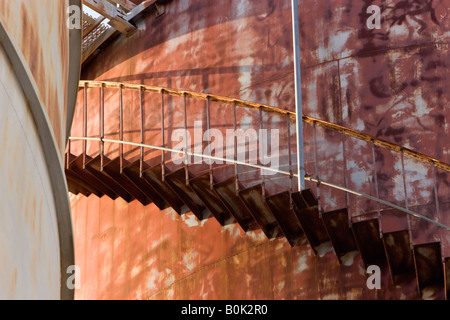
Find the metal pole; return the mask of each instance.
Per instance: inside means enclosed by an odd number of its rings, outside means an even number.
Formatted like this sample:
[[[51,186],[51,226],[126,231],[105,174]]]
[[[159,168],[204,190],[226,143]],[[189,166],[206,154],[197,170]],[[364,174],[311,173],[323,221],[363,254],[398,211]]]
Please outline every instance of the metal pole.
[[[210,100],[208,97],[206,104],[206,110],[207,122],[208,142],[211,143],[211,138],[212,140],[211,133],[211,124],[210,105]],[[209,167],[210,173],[210,190],[214,190],[214,184],[213,165],[213,161],[210,161]],[[211,156],[212,154],[212,150],[210,150]]]
[[[88,133],[87,124],[87,85],[85,82],[84,86],[84,90],[83,94],[84,98],[83,103],[83,136],[87,138]],[[83,169],[86,169],[87,155],[87,141],[83,141]]]
[[[104,96],[105,86],[102,82],[101,91],[100,114],[100,133],[101,139],[102,139],[100,143],[101,155],[101,172],[105,171],[104,170],[105,160],[105,143],[103,139],[105,138],[105,124],[104,120],[105,116],[104,117],[105,111],[105,98]]]
[[[145,91],[144,87],[140,87],[140,107],[141,133],[141,143],[144,144],[145,140],[145,112],[144,108],[145,98]],[[143,177],[144,165],[144,149],[142,146],[140,149],[140,175],[141,179]]]
[[[297,147],[298,159],[297,163],[298,173],[298,186],[300,190],[306,190],[305,179],[304,157],[303,136],[303,119],[302,102],[301,79],[300,50],[300,40],[298,5],[298,0],[292,0],[292,13],[293,35],[294,58],[295,76],[295,94],[297,121]]]

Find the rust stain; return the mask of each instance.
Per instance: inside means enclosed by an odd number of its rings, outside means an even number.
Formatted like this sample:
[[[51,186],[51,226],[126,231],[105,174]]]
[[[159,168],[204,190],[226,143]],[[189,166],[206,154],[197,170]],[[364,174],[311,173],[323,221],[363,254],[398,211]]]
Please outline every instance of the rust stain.
[[[329,246],[328,237],[319,218],[319,208],[325,212],[347,207],[349,218],[363,219],[378,213],[376,204],[321,186],[307,183],[315,196],[320,192],[320,200],[309,209],[299,208],[300,214],[313,213],[311,226],[322,225],[317,235],[306,234],[313,245],[325,245],[318,257],[306,243],[292,248],[284,237],[269,240],[264,237],[277,222],[265,204],[262,190],[254,186],[262,178],[258,172],[248,170],[239,174],[241,196],[248,206],[244,210],[227,206],[241,223],[222,226],[212,218],[204,219],[200,212],[180,215],[170,208],[161,211],[152,205],[145,207],[135,201],[130,204],[104,197],[98,205],[92,197],[78,201],[73,205],[74,215],[83,214],[85,207],[97,206],[86,219],[96,224],[95,215],[107,208],[114,213],[100,223],[116,229],[109,246],[102,249],[111,255],[107,262],[97,259],[101,269],[107,266],[114,278],[108,290],[94,288],[98,275],[90,272],[83,283],[87,288],[84,298],[195,299],[418,299],[415,279],[392,283],[390,271],[414,271],[414,265],[409,241],[417,242],[440,236],[436,230],[413,221],[410,240],[405,214],[381,207],[382,220],[378,221],[385,235],[383,249],[377,235],[376,224],[370,225],[370,240],[377,244],[378,253],[386,249],[391,269],[386,266],[382,269],[382,290],[374,292],[367,289],[364,260],[357,254],[349,266],[339,266]],[[301,1],[303,86],[305,114],[328,121],[407,147],[445,162],[450,161],[447,139],[450,96],[447,89],[450,60],[448,46],[450,25],[444,17],[443,1],[401,1],[393,9],[378,1],[335,1],[319,0],[306,4]],[[149,18],[140,23],[140,30],[131,37],[118,37],[84,67],[82,79],[135,83],[217,94],[293,110],[292,41],[290,27],[290,7],[288,2],[223,1],[213,5],[199,0],[186,2],[173,0],[166,3],[166,13],[157,19]],[[318,127],[318,153],[319,175],[326,180],[351,187],[401,205],[405,203],[400,156],[390,151],[378,148],[374,150],[376,164],[374,169],[371,146]],[[439,219],[435,204],[435,194],[440,204],[441,220],[448,216],[448,175],[412,161],[406,161],[407,191],[411,207],[434,219]],[[146,93],[144,102],[145,144],[161,145],[161,96]],[[180,97],[165,97],[165,146],[174,147],[170,137],[174,129],[184,128],[183,101]],[[141,140],[137,123],[139,100],[137,93],[125,93],[123,104],[127,106],[124,127],[127,138]],[[238,109],[237,120],[242,129],[263,126],[286,129],[276,117],[261,121],[257,112]],[[211,104],[212,127],[222,132],[233,127],[233,114],[230,108],[215,102]],[[235,184],[233,168],[214,168],[218,194],[229,200]],[[106,135],[114,139],[118,136],[117,98],[112,90],[107,92]],[[89,112],[88,125],[89,135],[98,136],[99,91],[93,87],[88,90]],[[366,27],[366,9],[371,3],[382,6],[383,28],[379,31],[368,31]],[[308,174],[315,175],[313,127],[307,126],[305,133],[305,158]],[[187,107],[189,132],[195,120],[205,122],[205,104],[189,100]],[[83,131],[82,90],[71,134],[79,137]],[[266,182],[270,196],[287,191],[290,181],[274,182]],[[149,151],[144,155],[146,163],[160,172],[161,152]],[[133,162],[139,159],[139,148],[126,148],[127,161]],[[184,183],[184,171],[167,160],[170,173],[179,170],[178,186]],[[107,155],[111,159],[118,156],[118,146],[106,144]],[[255,218],[266,230],[244,230]],[[88,154],[94,158],[99,152],[97,143],[88,143]],[[77,232],[76,246],[85,244],[88,236]],[[80,154],[81,144],[73,143],[73,153]],[[286,146],[288,138],[283,130],[281,142]],[[356,246],[347,229],[351,250]],[[448,234],[442,234],[442,242],[450,242]],[[195,178],[201,169],[191,168]],[[84,228],[81,219],[74,227]],[[433,189],[436,176],[437,195]],[[137,228],[145,224],[145,232]]]
[[[1,5],[0,17],[8,32],[17,42],[16,44],[22,52],[33,76],[38,89],[38,93],[48,114],[52,128],[55,134],[56,142],[62,157],[65,147],[64,143],[66,130],[65,125],[67,110],[66,100],[67,92],[67,86],[62,84],[68,78],[69,40],[69,32],[66,26],[66,6],[65,2],[50,0],[45,0],[38,2],[22,0],[18,1],[3,1]],[[53,17],[44,22],[38,23],[42,15],[50,15]],[[53,43],[55,39],[59,39],[60,46],[56,47]]]

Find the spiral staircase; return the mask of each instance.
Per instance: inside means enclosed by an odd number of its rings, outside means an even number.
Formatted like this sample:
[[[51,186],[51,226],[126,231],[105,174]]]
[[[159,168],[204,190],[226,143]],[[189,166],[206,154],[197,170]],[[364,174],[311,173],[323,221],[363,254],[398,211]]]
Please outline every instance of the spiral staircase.
[[[356,131],[303,115],[305,130],[306,177],[308,189],[298,190],[296,178],[295,114],[284,110],[245,101],[207,94],[132,84],[82,81],[80,85],[82,123],[82,130],[72,134],[67,150],[65,171],[70,192],[74,194],[104,196],[114,199],[121,198],[127,202],[137,201],[145,206],[153,204],[161,210],[171,208],[181,215],[191,211],[199,220],[214,217],[221,226],[236,222],[245,231],[261,229],[269,240],[284,236],[291,246],[303,245],[306,240],[316,255],[320,256],[331,246],[339,263],[345,265],[348,259],[359,252],[366,267],[373,265],[388,268],[394,286],[407,280],[416,277],[419,298],[431,288],[438,298],[448,298],[450,291],[450,258],[444,255],[443,245],[450,229],[445,223],[446,202],[439,195],[440,184],[433,183],[434,203],[408,205],[408,184],[414,184],[414,177],[408,177],[405,162],[406,157],[432,168],[436,174],[450,171],[449,165],[416,152]],[[181,152],[171,145],[168,138],[174,116],[180,118],[181,128],[188,132],[194,132],[191,119],[196,115],[188,110],[189,103],[195,104],[195,109],[205,116],[206,130],[227,123],[229,129],[238,129],[243,114],[253,114],[252,121],[245,124],[246,128],[267,129],[271,126],[280,130],[280,163],[275,169],[262,164],[260,157],[252,163],[239,161],[237,155],[238,137],[234,137],[234,159],[228,157],[223,164],[211,163],[222,158],[216,154],[203,155],[189,150],[203,150],[187,144],[183,154],[186,160],[178,165],[167,155]],[[394,165],[401,170],[405,197],[404,202],[381,199],[384,194],[381,187],[385,169],[379,158],[384,151],[400,161]],[[352,188],[348,172],[349,146],[356,146],[365,144],[364,166],[372,170],[369,178],[370,188]],[[331,182],[321,177],[322,167],[327,159],[319,159],[326,148],[325,142],[328,135],[332,141],[346,141],[340,144],[342,164],[329,160],[338,177]],[[119,122],[119,130],[108,129],[105,114],[113,109],[118,112],[114,116]],[[428,230],[432,235],[421,240],[415,236],[415,227],[424,225],[431,226]],[[153,127],[148,127],[143,117],[150,107],[153,113]],[[124,95],[133,95],[139,102],[133,107],[124,102]],[[135,128],[125,128],[124,117],[131,112]],[[338,194],[339,204],[331,208],[327,197]],[[99,99],[88,101],[88,90],[96,90]],[[423,205],[433,208],[431,216],[424,214]],[[105,90],[115,91],[113,98],[105,99]],[[349,207],[362,199],[364,206],[355,206],[350,212]],[[152,96],[152,103],[148,103],[148,95]],[[95,129],[89,128],[96,122]]]

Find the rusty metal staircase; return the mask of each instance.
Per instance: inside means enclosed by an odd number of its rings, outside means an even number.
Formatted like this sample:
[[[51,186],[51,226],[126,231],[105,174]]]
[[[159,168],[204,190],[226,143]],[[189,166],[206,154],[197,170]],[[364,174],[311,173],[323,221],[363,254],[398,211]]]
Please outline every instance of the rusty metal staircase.
[[[443,257],[442,248],[450,228],[441,222],[447,204],[439,198],[438,183],[433,184],[434,204],[426,203],[433,208],[433,214],[427,215],[420,204],[408,205],[408,189],[406,181],[405,156],[432,168],[436,177],[450,171],[450,166],[421,154],[362,133],[306,116],[302,119],[310,129],[306,135],[305,153],[310,159],[305,164],[309,189],[297,190],[295,168],[296,150],[292,143],[295,114],[285,110],[229,98],[199,93],[139,85],[82,81],[80,85],[81,101],[79,113],[80,130],[73,130],[67,150],[65,170],[70,193],[112,198],[121,198],[128,202],[138,201],[145,206],[152,203],[161,210],[171,207],[180,215],[190,211],[200,220],[214,217],[221,226],[237,222],[244,231],[261,229],[269,240],[284,236],[292,247],[307,241],[316,255],[320,256],[332,247],[340,264],[345,265],[359,252],[366,266],[375,265],[388,268],[394,286],[415,276],[420,298],[430,289],[439,298],[448,298],[450,291],[450,257]],[[170,126],[180,126],[185,133],[195,131],[187,118],[194,114],[189,111],[189,100],[197,111],[202,110],[208,130],[227,123],[228,128],[236,131],[241,124],[237,117],[253,116],[247,127],[255,126],[259,129],[273,127],[282,130],[278,168],[272,168],[262,164],[262,160],[245,163],[238,160],[238,138],[234,136],[234,158],[225,158],[219,154],[200,154],[189,150],[204,150],[187,143],[183,153],[186,161],[182,164],[175,164],[167,155],[181,152],[168,141]],[[377,155],[391,153],[400,160],[405,197],[404,202],[382,200],[380,196],[386,168],[377,165]],[[352,189],[348,173],[349,140],[353,144],[362,144],[369,160],[361,166],[371,167],[370,190],[362,185],[360,190]],[[336,168],[336,176],[342,170],[344,186],[320,178],[320,154],[329,147],[323,141],[342,141],[343,168]],[[419,239],[415,233],[415,226],[423,223],[429,225],[432,236]],[[107,127],[105,119],[107,110],[119,123],[118,131]],[[146,111],[154,124],[160,123],[158,128],[146,126]],[[135,128],[126,128],[125,114],[129,115]],[[331,166],[336,165],[335,159],[342,160],[342,156],[326,158]],[[174,110],[182,110],[185,106],[177,125]],[[132,108],[127,102],[139,100],[138,108]],[[89,134],[89,126],[94,126],[98,132]],[[92,103],[88,103],[88,90],[92,92]],[[212,110],[214,104],[221,107],[219,113]],[[212,160],[224,160],[222,164],[212,163]],[[361,199],[363,205],[354,205]],[[269,171],[274,175],[263,175]]]

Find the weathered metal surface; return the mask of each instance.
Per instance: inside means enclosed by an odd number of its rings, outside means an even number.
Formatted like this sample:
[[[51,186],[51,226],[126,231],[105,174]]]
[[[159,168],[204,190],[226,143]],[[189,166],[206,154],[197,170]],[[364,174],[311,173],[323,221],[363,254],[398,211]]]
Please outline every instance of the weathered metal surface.
[[[96,188],[88,182],[86,181],[77,174],[73,172],[67,170],[65,171],[67,183],[70,185],[68,189],[71,193],[71,190],[76,190],[76,192],[80,192],[86,196],[90,196],[91,194],[95,194],[98,198],[104,195]]]
[[[407,147],[448,163],[448,101],[448,35],[449,25],[444,1],[421,2],[401,1],[399,8],[395,2],[314,1],[300,2],[304,105],[306,114]],[[349,266],[338,266],[325,237],[312,237],[306,230],[302,212],[296,211],[311,245],[323,244],[318,257],[306,246],[290,247],[284,238],[267,241],[262,230],[251,230],[246,233],[235,223],[221,227],[212,219],[197,221],[191,213],[180,216],[170,209],[162,212],[151,206],[143,209],[137,201],[128,204],[101,199],[100,206],[113,212],[100,212],[106,228],[117,228],[107,235],[102,226],[86,235],[79,234],[81,246],[88,237],[104,233],[108,243],[99,245],[108,262],[99,262],[115,279],[83,293],[80,297],[128,297],[174,299],[193,298],[417,299],[416,281],[397,281],[397,287],[390,283],[388,274],[383,269],[382,290],[367,290],[363,259],[357,254]],[[146,84],[222,95],[293,110],[292,46],[289,1],[223,1],[215,2],[174,0],[167,3],[163,15],[136,21],[138,32],[130,37],[119,36],[85,66],[82,78]],[[432,218],[448,222],[448,174],[405,157],[406,195],[404,188],[400,154],[376,146],[374,167],[370,143],[343,136],[317,126],[318,175],[325,180],[361,191],[419,211]],[[400,273],[411,271],[410,242],[439,237],[447,244],[450,237],[411,218],[411,239],[407,239],[405,233],[391,234],[408,228],[407,216],[381,208],[380,224],[386,238],[384,242],[394,271]],[[145,143],[173,147],[177,142],[171,141],[173,131],[185,127],[182,98],[164,96],[164,140],[161,131],[161,95],[146,93],[144,99]],[[348,206],[349,218],[377,211],[376,204],[315,184],[307,183],[315,196],[320,190],[320,202],[310,208],[320,225],[318,204],[325,212]],[[280,128],[282,168],[288,172],[286,122],[278,117],[260,118],[259,112],[239,109],[237,113],[238,128]],[[124,130],[127,140],[140,142],[139,93],[127,93],[124,97],[125,113]],[[218,102],[211,102],[211,126],[223,133],[233,127],[233,109]],[[111,91],[105,95],[109,105],[106,117],[107,137],[117,137],[118,127],[117,96]],[[308,174],[315,176],[315,164],[313,127],[309,123],[305,128],[305,163]],[[96,89],[89,89],[90,112],[89,135],[98,136],[99,95]],[[205,104],[188,100],[188,131],[194,136],[193,121],[206,122]],[[382,6],[382,30],[368,30],[366,9],[371,3]],[[239,167],[240,190],[250,189],[261,182],[260,172]],[[265,180],[269,196],[289,190],[289,178]],[[79,198],[74,207],[79,229],[84,227],[84,206],[99,204],[95,200]],[[214,176],[220,188],[222,182],[235,177],[234,170],[223,172],[214,165]],[[146,161],[151,167],[161,163],[161,152],[146,152]],[[82,136],[82,113],[79,107],[73,130],[73,136]],[[128,148],[126,152],[128,162],[139,158],[139,148]],[[79,253],[78,260],[93,259],[98,251],[94,246],[93,252]],[[223,192],[228,196],[235,192],[236,180],[230,180]],[[117,146],[106,144],[108,158],[117,157]],[[90,142],[89,155],[97,155],[99,145]],[[206,168],[189,165],[193,177]],[[89,225],[99,226],[95,217],[90,217]],[[171,173],[180,167],[167,162]],[[262,204],[263,196],[258,196],[255,206]],[[101,281],[93,272],[87,278]],[[165,153],[166,161],[170,162],[170,153]],[[437,193],[433,190],[436,176]],[[74,144],[74,152],[81,146]],[[386,241],[395,243],[391,248]]]
[[[357,246],[349,221],[348,213],[347,209],[338,209],[338,210],[322,213],[322,220],[324,224],[338,259],[341,264],[347,264],[349,258],[351,261],[358,252]]]
[[[0,296],[4,299],[73,299],[73,290],[65,284],[68,279],[67,268],[74,264],[72,228],[63,166],[64,152],[74,109],[80,69],[80,46],[81,32],[69,30],[66,26],[68,5],[80,5],[82,1],[72,0],[66,1],[46,0],[42,2],[30,1],[4,1],[0,2],[0,80],[2,108],[2,133],[0,137],[5,151],[0,159],[0,176],[5,179],[0,182],[2,210],[2,234],[5,238],[1,239],[3,256],[1,267],[2,280]]]
[[[147,182],[153,186],[153,187],[160,195],[178,214],[182,214],[183,210],[184,203],[182,201],[177,195],[170,187],[167,183],[163,182],[162,171],[162,165],[158,165],[151,168],[146,168],[143,172],[143,177]]]
[[[55,201],[51,187],[50,172],[47,165],[44,153],[40,146],[39,133],[36,127],[25,96],[5,53],[0,44],[0,113],[0,139],[3,150],[0,160],[0,245],[2,256],[0,263],[0,299],[60,299],[61,274],[60,251],[57,224],[57,213],[54,206]]]
[[[66,161],[68,161],[68,165],[66,167],[66,174],[69,173],[74,175],[78,177],[77,181],[78,180],[82,180],[88,185],[99,192],[93,192],[100,197],[106,195],[114,200],[119,196],[110,188],[106,185],[104,181],[100,180],[83,167],[84,157],[83,155],[76,157],[70,154],[66,156]],[[70,182],[68,187],[74,187]]]
[[[186,180],[186,171],[185,167],[171,173],[165,177],[165,180],[170,186],[173,190],[195,215],[199,220],[205,219],[209,216],[209,212],[203,203],[200,199],[195,193],[187,184],[188,180]]]
[[[300,222],[302,228],[315,254],[321,254],[319,247],[329,243],[330,239],[322,220],[319,216],[319,212],[318,203],[310,189],[292,194],[292,198],[295,206],[297,216]]]
[[[123,172],[133,184],[157,206],[160,210],[164,210],[168,207],[164,200],[149,183],[146,182],[146,180],[140,177],[140,160],[138,160],[133,163],[127,163],[124,159],[123,166]]]
[[[448,300],[450,296],[450,258],[445,258],[444,261],[445,282],[445,298]]]
[[[220,199],[211,187],[210,180],[210,175],[211,174],[207,173],[196,178],[190,180],[190,186],[191,188],[201,200],[205,206],[213,215],[220,224],[223,225],[234,221],[226,206],[222,204]]]
[[[435,243],[430,243],[415,245],[413,250],[414,254],[414,261],[416,272],[419,294],[424,298],[432,298],[434,294],[437,297],[443,298],[445,284],[444,279],[444,273],[441,252],[441,245],[440,241]]]
[[[371,265],[383,266],[387,264],[383,243],[381,238],[378,219],[370,219],[366,220],[360,221],[352,223],[352,228],[357,245],[363,261],[366,267],[368,267]]]
[[[410,239],[408,231],[400,231],[389,233],[383,235],[383,242],[385,249],[392,280],[395,285],[410,280],[415,270],[413,255],[411,248]]]
[[[72,194],[77,195],[82,194],[86,196],[90,196],[92,193],[87,189],[85,187],[81,185],[79,180],[72,176],[70,172],[65,172],[68,185],[68,191]]]
[[[232,178],[219,183],[214,184],[214,189],[220,198],[224,206],[226,206],[228,210],[239,224],[244,231],[247,231],[256,228],[256,223],[252,216],[250,212],[240,198],[237,193],[236,186],[236,180]]]
[[[101,169],[101,155],[94,158],[87,156],[86,159],[86,165],[85,163],[86,170],[100,180],[107,184],[116,193],[123,199],[128,202],[132,202],[135,198],[121,185],[102,170]]]
[[[211,219],[199,222],[192,213],[180,216],[171,209],[161,212],[153,206],[144,207],[136,201],[129,205],[121,199],[73,197],[72,202],[76,234],[78,239],[77,264],[83,269],[92,268],[84,273],[83,284],[76,294],[79,299],[99,298],[104,299],[264,299],[272,298],[277,299],[418,299],[414,280],[412,287],[402,284],[396,288],[390,283],[388,272],[382,274],[382,289],[375,292],[367,289],[363,263],[360,256],[356,256],[352,266],[339,266],[333,253],[329,252],[320,258],[314,256],[309,246],[299,246],[292,248],[284,237],[268,242],[261,231],[244,233],[238,225],[234,224],[223,227]],[[96,208],[101,208],[101,212],[94,215]]]
[[[137,200],[144,205],[148,205],[151,201],[134,183],[134,182],[125,175],[121,174],[120,169],[120,159],[116,158],[111,160],[105,157],[104,160],[104,164],[103,171],[107,174],[121,186]]]
[[[282,235],[282,231],[265,200],[265,197],[263,193],[263,185],[257,185],[257,186],[239,191],[239,195],[246,207],[265,234],[268,239],[272,239],[278,237]]]
[[[385,234],[386,233],[401,231],[409,229],[408,228],[408,222],[406,217],[404,213],[394,209],[388,209],[381,212],[381,219],[379,223],[381,224],[381,228]]]

